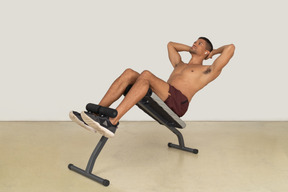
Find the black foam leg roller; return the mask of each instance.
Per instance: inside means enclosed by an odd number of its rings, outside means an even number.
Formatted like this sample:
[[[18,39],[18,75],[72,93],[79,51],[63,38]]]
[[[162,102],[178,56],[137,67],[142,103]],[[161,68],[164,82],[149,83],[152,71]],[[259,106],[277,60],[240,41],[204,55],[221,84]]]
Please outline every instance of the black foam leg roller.
[[[89,102],[86,106],[87,111],[102,115],[103,115],[114,118],[115,117],[116,117],[118,113],[117,110],[111,108],[105,107],[100,106],[95,104],[90,103]]]

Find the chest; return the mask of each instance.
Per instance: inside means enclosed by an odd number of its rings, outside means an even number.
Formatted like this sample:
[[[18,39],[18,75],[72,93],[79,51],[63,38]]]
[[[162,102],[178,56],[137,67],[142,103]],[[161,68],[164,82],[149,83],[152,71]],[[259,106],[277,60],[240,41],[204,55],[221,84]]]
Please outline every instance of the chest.
[[[181,65],[183,66],[176,67],[173,72],[176,75],[202,75],[207,74],[211,71],[209,67],[211,66],[195,66]]]

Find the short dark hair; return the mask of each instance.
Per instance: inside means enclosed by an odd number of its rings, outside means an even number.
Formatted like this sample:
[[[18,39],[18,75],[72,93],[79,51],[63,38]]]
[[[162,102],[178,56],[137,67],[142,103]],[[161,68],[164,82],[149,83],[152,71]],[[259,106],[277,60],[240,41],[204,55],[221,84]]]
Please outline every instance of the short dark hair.
[[[197,39],[202,39],[207,43],[206,46],[206,50],[210,51],[210,53],[213,49],[213,46],[211,42],[208,38],[204,37],[200,37]]]

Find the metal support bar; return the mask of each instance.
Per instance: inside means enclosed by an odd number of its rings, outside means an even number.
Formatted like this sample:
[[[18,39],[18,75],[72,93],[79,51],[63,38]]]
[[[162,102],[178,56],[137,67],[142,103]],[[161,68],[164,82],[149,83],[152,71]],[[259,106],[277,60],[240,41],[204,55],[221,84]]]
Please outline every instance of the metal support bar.
[[[96,160],[101,151],[108,139],[107,137],[102,136],[100,140],[94,150],[92,154],[91,155],[86,168],[86,172],[87,172],[91,173],[92,171]]]
[[[184,140],[182,135],[180,131],[178,131],[175,127],[165,126],[170,130],[175,134],[176,134],[176,135],[178,139],[179,145],[174,144],[172,143],[168,143],[168,145],[169,147],[179,149],[184,151],[191,152],[195,154],[198,154],[198,149],[196,149],[185,147]]]
[[[90,157],[90,158],[87,164],[85,172],[83,169],[77,167],[72,164],[69,164],[68,167],[71,170],[75,172],[93,180],[105,186],[108,186],[110,183],[110,181],[106,179],[104,179],[100,177],[93,174],[92,173],[93,168],[96,160],[101,151],[105,144],[108,139],[108,138],[104,137],[103,135],[100,140],[94,150]]]

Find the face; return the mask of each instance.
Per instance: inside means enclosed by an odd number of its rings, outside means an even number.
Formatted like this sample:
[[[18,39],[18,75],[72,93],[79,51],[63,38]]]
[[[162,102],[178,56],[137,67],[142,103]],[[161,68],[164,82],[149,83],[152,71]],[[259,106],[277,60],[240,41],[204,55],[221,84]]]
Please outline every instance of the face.
[[[208,53],[208,51],[206,49],[206,44],[205,40],[201,39],[198,39],[198,40],[194,42],[192,47],[191,47],[190,51],[192,54],[203,55],[207,55]],[[204,53],[207,52],[207,54]]]

